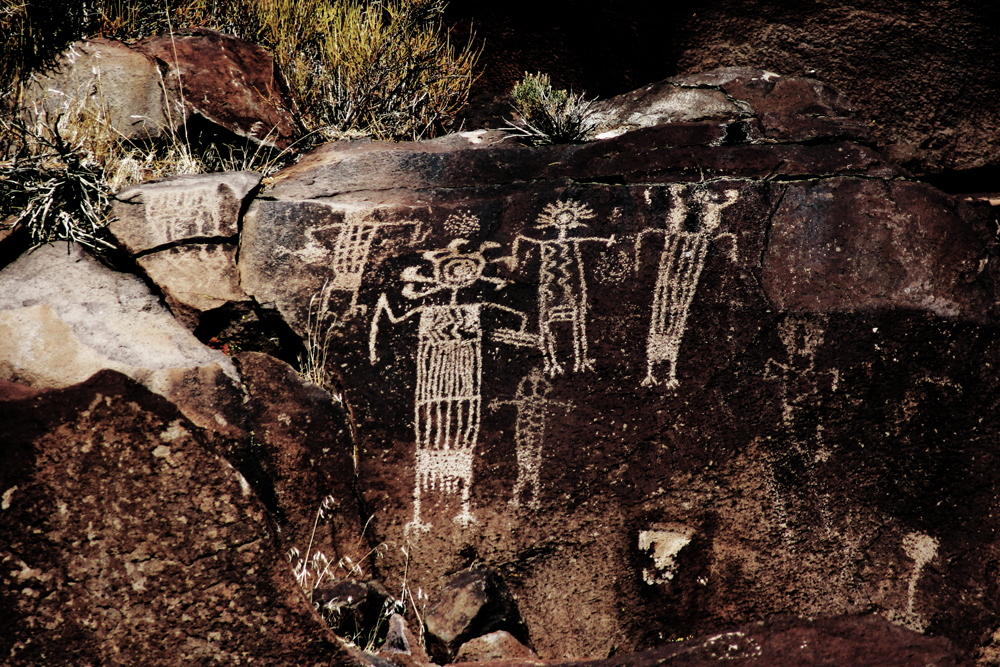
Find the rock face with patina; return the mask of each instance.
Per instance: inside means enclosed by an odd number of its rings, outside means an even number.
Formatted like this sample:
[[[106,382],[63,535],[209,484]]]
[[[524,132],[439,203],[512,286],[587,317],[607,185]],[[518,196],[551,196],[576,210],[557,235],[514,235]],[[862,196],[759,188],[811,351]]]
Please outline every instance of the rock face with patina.
[[[276,177],[274,185],[251,205],[242,233],[241,284],[259,302],[274,307],[303,336],[317,323],[335,333],[329,367],[339,372],[356,428],[360,495],[373,512],[377,539],[408,545],[408,563],[398,553],[385,574],[430,589],[446,574],[478,561],[507,573],[527,625],[547,632],[530,637],[540,657],[591,656],[632,649],[778,612],[817,614],[875,609],[896,623],[949,636],[968,648],[989,631],[996,604],[980,566],[996,550],[992,443],[997,433],[995,290],[990,236],[976,212],[897,170],[864,144],[865,134],[845,99],[817,83],[756,70],[727,70],[665,82],[625,99],[620,113],[605,109],[606,140],[532,149],[487,131],[414,144],[344,143],[322,147]],[[679,101],[707,110],[671,123],[662,115]]]
[[[178,318],[205,341],[205,321],[252,309],[256,325],[281,320],[311,347],[299,365],[328,390],[301,380],[287,364],[253,350],[237,355],[235,367],[172,320],[167,337],[190,352],[180,391],[164,391],[147,366],[136,324],[170,317],[149,288],[84,258],[39,250],[0,272],[0,378],[35,387],[2,383],[13,403],[34,400],[49,378],[53,346],[32,345],[31,331],[73,331],[74,367],[122,370],[178,406],[206,450],[222,442],[270,513],[272,535],[281,547],[315,545],[336,558],[375,547],[366,567],[433,627],[446,581],[484,566],[506,584],[519,622],[453,632],[438,653],[450,659],[478,634],[504,628],[543,659],[615,656],[702,634],[708,638],[636,658],[689,664],[780,653],[788,637],[895,636],[903,653],[920,630],[990,654],[1000,604],[992,571],[1000,545],[995,537],[998,331],[994,218],[911,178],[870,147],[866,124],[838,92],[815,81],[748,69],[726,69],[668,80],[597,105],[601,139],[579,144],[528,148],[497,132],[470,132],[418,143],[340,142],[317,148],[257,193],[258,177],[242,173],[162,182],[119,193],[114,234]],[[112,465],[76,444],[103,415],[134,414],[159,430],[135,447],[101,453],[137,462],[121,483],[145,488],[173,469],[196,480],[221,469],[218,532],[221,553],[263,543],[256,501],[236,497],[234,472],[184,438],[159,447],[175,418],[140,387],[117,378],[112,404],[87,403],[85,385],[63,389],[75,411],[24,446],[54,460],[59,424],[72,424],[72,455]],[[838,616],[875,611],[893,624],[867,616],[717,634],[777,614]],[[408,665],[422,655],[396,616],[384,656]],[[246,560],[264,586],[281,577],[270,550],[257,546]],[[312,622],[292,593],[274,583],[260,598],[284,600],[281,618]],[[37,476],[28,468],[8,478],[0,467],[5,512]],[[18,598],[23,618],[55,618],[50,603]],[[337,517],[317,533],[316,507],[332,494]],[[298,659],[281,639],[263,654],[293,665]],[[944,639],[922,645],[947,665],[955,651]],[[300,662],[337,658],[333,648],[309,645]],[[45,548],[46,572],[66,567],[64,550]],[[226,501],[254,528],[245,535],[230,520]],[[247,633],[226,636],[234,656],[243,656]],[[135,409],[119,398],[130,392],[144,396]],[[9,565],[6,579],[37,577]],[[85,379],[63,372],[59,387]],[[165,539],[149,531],[143,550]],[[203,392],[212,377],[227,391]],[[251,326],[239,319],[219,331]]]

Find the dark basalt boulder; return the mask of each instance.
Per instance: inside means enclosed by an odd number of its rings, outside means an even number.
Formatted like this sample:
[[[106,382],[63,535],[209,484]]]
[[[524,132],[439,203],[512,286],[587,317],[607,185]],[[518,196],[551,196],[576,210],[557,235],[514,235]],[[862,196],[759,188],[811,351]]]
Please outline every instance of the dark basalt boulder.
[[[11,664],[119,665],[265,661],[277,665],[352,665],[357,658],[330,632],[297,585],[267,524],[263,507],[242,476],[213,450],[212,435],[196,427],[168,402],[120,373],[104,370],[85,382],[56,391],[2,391],[0,426],[4,445],[0,452],[0,623],[0,651]]]
[[[279,148],[287,148],[298,133],[299,125],[292,112],[294,108],[283,78],[270,53],[258,46],[219,32],[203,28],[181,29],[172,34],[148,38],[137,43],[134,48],[166,64],[165,78],[176,91],[182,101],[185,117],[195,114],[236,135],[258,144]]]
[[[841,614],[871,609],[906,627],[948,636],[968,651],[992,632],[998,602],[990,595],[956,597],[954,590],[990,590],[981,563],[995,550],[993,444],[1000,427],[991,407],[998,401],[995,248],[986,214],[909,177],[868,146],[849,103],[829,86],[757,70],[724,70],[668,82],[601,111],[622,118],[653,118],[649,125],[586,144],[526,148],[496,132],[476,131],[419,143],[344,142],[321,147],[281,173],[249,209],[240,241],[241,286],[305,336],[315,302],[336,322],[328,364],[340,375],[356,431],[359,498],[374,510],[376,539],[409,547],[386,555],[385,576],[431,592],[474,561],[500,569],[529,627],[547,630],[531,639],[541,658],[593,656],[635,650],[780,613]],[[674,122],[653,112],[678,94],[725,99],[729,110]]]

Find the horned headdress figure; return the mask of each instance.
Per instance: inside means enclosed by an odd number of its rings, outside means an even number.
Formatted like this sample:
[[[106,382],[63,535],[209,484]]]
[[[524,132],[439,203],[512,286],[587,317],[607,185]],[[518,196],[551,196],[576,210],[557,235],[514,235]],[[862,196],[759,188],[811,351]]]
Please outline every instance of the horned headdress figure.
[[[677,361],[690,307],[693,301],[711,242],[722,236],[735,237],[731,234],[715,234],[721,222],[721,211],[735,202],[739,193],[735,190],[725,190],[724,200],[720,202],[706,189],[696,185],[692,195],[693,207],[680,196],[686,190],[685,186],[671,186],[674,204],[670,211],[666,229],[648,229],[639,234],[635,242],[637,272],[639,268],[639,251],[644,238],[649,235],[663,234],[664,245],[660,258],[653,300],[651,322],[647,342],[647,374],[642,384],[646,386],[659,384],[653,370],[656,363],[668,363],[667,389],[677,388]],[[691,207],[696,215],[696,226],[690,229],[686,225]],[[735,244],[730,252],[735,255]]]
[[[433,490],[461,494],[462,506],[454,521],[467,525],[476,522],[470,510],[469,496],[473,473],[473,459],[481,422],[482,353],[483,335],[481,311],[486,306],[514,313],[523,322],[523,314],[505,306],[491,303],[464,303],[459,300],[460,292],[481,282],[502,286],[504,279],[483,276],[487,263],[484,252],[498,245],[488,241],[470,252],[460,250],[469,242],[456,238],[446,249],[424,252],[425,265],[405,268],[400,277],[407,283],[400,292],[404,298],[418,300],[441,294],[447,295],[447,302],[424,303],[397,316],[392,310],[385,294],[381,294],[372,320],[369,345],[372,364],[377,361],[376,345],[380,319],[384,313],[391,323],[397,324],[419,314],[414,412],[414,425],[416,444],[416,473],[413,520],[405,526],[407,534],[416,529],[427,531],[431,526],[420,521],[421,492]]]

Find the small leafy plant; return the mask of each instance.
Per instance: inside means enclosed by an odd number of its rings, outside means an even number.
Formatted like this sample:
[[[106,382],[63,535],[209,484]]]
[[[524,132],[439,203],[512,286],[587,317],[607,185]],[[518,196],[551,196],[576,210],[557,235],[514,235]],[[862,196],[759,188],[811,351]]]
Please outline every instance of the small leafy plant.
[[[553,88],[548,75],[539,73],[535,75],[527,74],[511,91],[512,105],[520,118],[508,123],[508,131],[512,134],[521,137],[534,144],[574,143],[587,141],[597,128],[597,122],[591,109],[594,100],[586,100],[583,95]]]

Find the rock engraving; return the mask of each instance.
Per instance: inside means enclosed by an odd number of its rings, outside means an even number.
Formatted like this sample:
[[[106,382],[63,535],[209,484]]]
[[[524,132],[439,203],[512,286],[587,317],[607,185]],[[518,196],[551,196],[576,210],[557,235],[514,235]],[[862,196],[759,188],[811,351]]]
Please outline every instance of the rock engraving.
[[[721,211],[735,202],[739,193],[735,190],[725,190],[723,202],[716,201],[710,192],[696,188],[691,197],[695,206],[691,207],[681,196],[685,189],[684,185],[671,186],[672,197],[676,203],[670,210],[667,229],[646,229],[635,240],[636,270],[639,271],[639,255],[643,241],[648,235],[663,234],[664,245],[660,258],[653,300],[651,320],[647,343],[647,373],[641,385],[650,386],[660,384],[653,371],[657,363],[668,363],[668,375],[665,384],[668,389],[678,388],[677,362],[690,308],[693,301],[711,242],[715,239],[727,236],[734,240],[730,258],[735,261],[735,236],[731,234],[714,234],[721,222]],[[697,227],[691,230],[686,227],[691,211],[696,215]]]
[[[533,511],[539,508],[540,476],[544,438],[550,406],[563,406],[568,412],[572,407],[572,403],[552,400],[547,397],[553,388],[540,369],[535,368],[519,384],[513,399],[507,400],[495,400],[490,403],[490,408],[496,410],[503,406],[511,405],[516,407],[515,439],[518,474],[510,504],[519,508],[521,495],[526,487],[530,489],[530,499],[527,504]]]
[[[434,490],[452,494],[461,493],[461,509],[454,520],[464,526],[477,522],[470,510],[469,496],[473,474],[473,458],[481,423],[482,354],[483,334],[481,315],[483,308],[494,308],[512,313],[524,324],[524,313],[495,303],[459,303],[459,292],[481,281],[498,287],[506,284],[504,280],[483,275],[487,262],[483,252],[499,246],[492,242],[483,243],[477,250],[462,252],[465,239],[455,239],[446,249],[423,252],[423,257],[430,265],[430,275],[424,272],[424,265],[405,268],[400,277],[406,282],[400,294],[409,300],[424,299],[443,292],[449,296],[446,303],[424,303],[399,315],[394,313],[384,292],[380,297],[371,324],[369,347],[371,363],[377,362],[376,343],[382,314],[394,325],[419,314],[414,413],[414,426],[416,441],[416,480],[413,494],[414,516],[405,528],[407,534],[430,530],[430,524],[420,521],[421,491]]]
[[[537,344],[543,355],[546,373],[551,377],[566,372],[558,360],[557,349],[559,344],[553,326],[557,322],[570,322],[574,362],[573,372],[594,369],[594,360],[589,358],[587,348],[586,319],[588,307],[586,281],[580,247],[585,242],[595,242],[609,246],[614,243],[614,237],[575,236],[573,231],[589,227],[583,220],[594,218],[594,212],[584,204],[569,200],[549,204],[537,218],[535,230],[545,236],[552,236],[553,229],[555,238],[537,238],[523,234],[516,238],[510,255],[505,261],[509,269],[518,263],[519,250],[522,243],[533,244],[538,247],[540,256],[538,301],[539,315],[539,337]]]
[[[373,242],[379,230],[397,227],[413,226],[410,242],[418,242],[422,223],[412,221],[394,222],[359,221],[347,221],[339,225],[339,229],[331,255],[332,261],[333,276],[330,282],[330,289],[351,293],[350,305],[343,316],[351,316],[358,308],[358,295],[361,287],[364,270],[368,263]]]
[[[230,208],[237,210],[239,205],[228,188],[215,184],[184,189],[150,188],[143,192],[146,216],[152,228],[164,230],[167,241],[228,236],[220,211],[219,200],[230,200]]]

